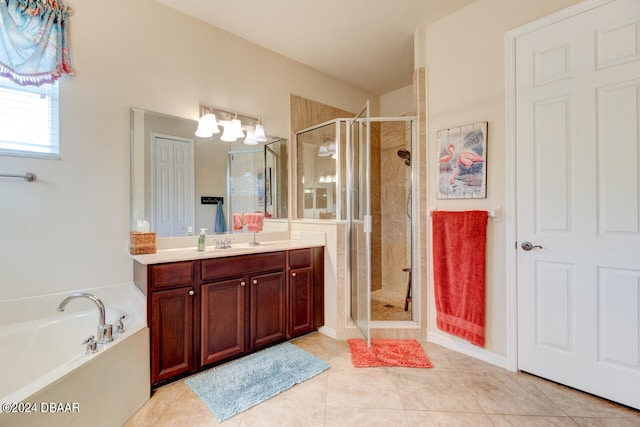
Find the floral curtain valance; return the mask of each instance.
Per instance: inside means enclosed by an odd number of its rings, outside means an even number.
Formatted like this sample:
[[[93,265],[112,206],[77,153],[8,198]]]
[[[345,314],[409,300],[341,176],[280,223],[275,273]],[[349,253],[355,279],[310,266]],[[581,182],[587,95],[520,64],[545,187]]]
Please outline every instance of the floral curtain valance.
[[[67,28],[67,18],[73,14],[72,10],[65,5],[62,0],[0,0],[0,75],[7,77],[20,85],[32,85],[37,86],[55,81],[63,74],[74,74],[70,61],[69,40]]]

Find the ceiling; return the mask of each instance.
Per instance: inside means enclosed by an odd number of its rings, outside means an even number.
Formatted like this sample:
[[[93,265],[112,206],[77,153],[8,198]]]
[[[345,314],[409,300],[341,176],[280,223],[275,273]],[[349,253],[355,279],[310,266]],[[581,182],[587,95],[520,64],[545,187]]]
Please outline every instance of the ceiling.
[[[154,0],[159,3],[199,19],[265,48],[378,95],[384,94],[411,84],[414,67],[413,34],[418,27],[435,21],[471,3],[476,0],[233,0]]]

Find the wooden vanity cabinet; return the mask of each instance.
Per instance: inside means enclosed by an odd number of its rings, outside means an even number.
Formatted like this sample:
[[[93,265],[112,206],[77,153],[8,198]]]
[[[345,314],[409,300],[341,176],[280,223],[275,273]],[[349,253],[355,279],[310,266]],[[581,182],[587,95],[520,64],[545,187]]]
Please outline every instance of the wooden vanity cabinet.
[[[324,248],[319,247],[265,253],[146,265],[134,262],[134,279],[137,285],[147,296],[147,313],[151,344],[151,376],[153,388],[217,363],[250,353],[274,343],[305,334],[323,325],[324,273]]]
[[[197,314],[195,308],[197,303],[196,286],[196,270],[197,262],[193,261],[151,265],[147,269],[148,299],[148,324],[150,328],[151,364],[151,375],[153,385],[196,371],[196,367],[194,351],[194,329]]]
[[[288,339],[308,333],[324,325],[324,247],[314,247],[288,251],[288,322],[287,335]]]
[[[286,338],[286,252],[274,252],[252,255],[248,255],[202,260],[201,277],[203,291],[201,337],[201,365],[209,364],[257,349]]]

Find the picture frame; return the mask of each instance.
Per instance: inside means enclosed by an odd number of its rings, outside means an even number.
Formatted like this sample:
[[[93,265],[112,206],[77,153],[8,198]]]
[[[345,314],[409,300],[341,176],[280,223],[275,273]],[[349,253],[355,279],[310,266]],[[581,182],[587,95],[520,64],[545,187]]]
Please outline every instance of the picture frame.
[[[453,199],[486,198],[487,144],[487,138],[488,122],[479,122],[471,124],[437,131],[437,144],[438,148],[437,165],[437,199]]]

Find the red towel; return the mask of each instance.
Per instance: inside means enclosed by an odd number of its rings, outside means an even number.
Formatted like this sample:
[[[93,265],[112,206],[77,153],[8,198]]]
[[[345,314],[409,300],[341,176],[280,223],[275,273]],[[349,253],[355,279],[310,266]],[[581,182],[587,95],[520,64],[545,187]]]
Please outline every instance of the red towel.
[[[485,285],[486,231],[488,211],[474,211],[456,212],[432,211],[434,285],[438,329],[465,339],[478,346],[484,347],[485,305]]]
[[[232,225],[233,230],[242,230],[243,228],[243,215],[241,214],[233,214],[233,227]]]
[[[247,226],[247,231],[252,232],[259,232],[263,230],[263,217],[264,219],[263,213],[246,213],[244,217],[245,217],[245,222]]]

